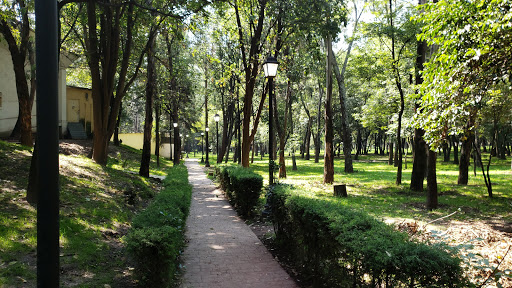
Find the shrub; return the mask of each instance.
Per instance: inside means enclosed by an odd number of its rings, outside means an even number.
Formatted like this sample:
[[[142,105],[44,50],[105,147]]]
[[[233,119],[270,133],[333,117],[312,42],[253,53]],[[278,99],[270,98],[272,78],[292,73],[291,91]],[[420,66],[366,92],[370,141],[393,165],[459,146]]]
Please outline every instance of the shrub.
[[[313,198],[304,191],[285,185],[275,185],[270,198],[273,220],[276,231],[276,244],[291,256],[301,274],[316,287],[465,287],[459,259],[442,247],[436,247],[410,241],[406,235],[362,212],[352,210],[342,205],[334,198]]]
[[[124,240],[126,244],[127,250],[137,263],[135,272],[143,287],[172,287],[177,269],[180,253],[184,246],[184,228],[187,215],[188,216],[191,199],[192,187],[188,182],[188,173],[183,164],[172,168],[168,171],[168,175],[164,181],[164,189],[158,194],[150,205],[133,219],[132,228]]]
[[[136,273],[140,281],[141,287],[169,287],[177,270],[176,260],[182,247],[183,238],[182,231],[170,226],[162,226],[160,227],[152,227],[133,229],[126,237],[127,249],[137,262],[137,268]]]
[[[239,214],[244,217],[250,217],[254,208],[257,204],[260,196],[263,185],[263,178],[250,169],[237,166],[220,166],[216,168],[217,176],[222,187],[231,203],[232,203]]]

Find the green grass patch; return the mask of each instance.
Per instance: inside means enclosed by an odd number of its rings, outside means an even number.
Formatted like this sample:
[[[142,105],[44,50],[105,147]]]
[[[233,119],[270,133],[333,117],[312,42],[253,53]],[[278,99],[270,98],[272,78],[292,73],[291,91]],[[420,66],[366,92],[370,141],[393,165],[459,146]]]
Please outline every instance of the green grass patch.
[[[129,167],[128,171],[136,171],[135,163],[140,160],[140,152],[123,147],[119,148],[121,158],[115,153],[109,159],[109,165],[103,166],[97,165],[85,156],[71,155],[60,155],[60,245],[61,287],[102,287],[106,284],[119,287],[123,287],[130,283],[135,283],[135,279],[131,273],[132,262],[125,255],[121,238],[128,232],[133,216],[159,191],[161,184],[126,171],[122,166],[114,163],[126,157]],[[36,209],[28,204],[25,199],[31,156],[31,149],[25,147],[0,141],[0,166],[13,169],[0,169],[0,254],[0,287],[35,287],[36,244],[37,240],[36,221]],[[165,174],[165,168],[173,165],[163,158],[159,169],[153,161],[151,174]]]
[[[362,211],[379,218],[407,218],[428,221],[452,213],[460,208],[461,212],[454,215],[451,219],[464,220],[470,219],[474,220],[496,218],[502,219],[508,222],[512,222],[512,173],[509,160],[501,160],[494,158],[490,170],[491,179],[493,183],[494,197],[489,199],[481,170],[477,170],[476,177],[473,173],[473,166],[470,166],[469,182],[467,186],[457,185],[458,165],[442,162],[442,157],[438,157],[437,170],[437,176],[440,208],[430,213],[425,208],[426,196],[424,192],[414,192],[409,189],[412,167],[411,159],[409,156],[407,167],[403,169],[402,185],[395,185],[397,168],[392,165],[387,165],[387,156],[361,155],[358,161],[354,161],[354,173],[343,173],[344,163],[342,159],[335,159],[335,184],[347,184],[348,198],[340,200],[340,204],[348,205],[354,209]],[[286,159],[287,171],[287,178],[278,181],[301,187],[315,195],[331,196],[333,192],[332,185],[323,185],[323,161],[316,163],[312,160],[305,160],[297,157],[297,171],[291,171],[291,159]],[[263,160],[255,160],[251,167],[255,172],[261,175],[268,181],[268,157]],[[426,180],[424,185],[426,190]]]

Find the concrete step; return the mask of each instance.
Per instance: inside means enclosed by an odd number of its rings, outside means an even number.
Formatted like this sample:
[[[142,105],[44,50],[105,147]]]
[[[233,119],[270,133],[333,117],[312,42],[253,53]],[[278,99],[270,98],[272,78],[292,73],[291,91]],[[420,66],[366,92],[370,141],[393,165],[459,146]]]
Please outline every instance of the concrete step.
[[[83,125],[81,124],[83,123],[75,122],[68,122],[68,131],[71,138],[72,139],[86,139],[88,138]]]

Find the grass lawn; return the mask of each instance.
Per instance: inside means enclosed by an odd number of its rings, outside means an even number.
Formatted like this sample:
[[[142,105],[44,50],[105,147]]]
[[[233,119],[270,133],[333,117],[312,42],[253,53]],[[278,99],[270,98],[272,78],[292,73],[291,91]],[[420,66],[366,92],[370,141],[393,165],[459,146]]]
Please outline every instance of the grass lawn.
[[[397,168],[387,164],[387,156],[361,155],[358,161],[354,161],[354,173],[343,173],[344,162],[340,158],[335,159],[335,184],[347,184],[349,197],[341,199],[341,203],[366,212],[378,218],[408,218],[423,221],[428,221],[451,213],[460,209],[461,211],[455,214],[452,219],[465,220],[485,220],[497,218],[512,224],[512,173],[509,160],[493,160],[490,170],[491,179],[493,183],[493,197],[489,199],[481,170],[477,170],[477,175],[473,176],[473,165],[470,169],[469,182],[467,186],[457,185],[458,166],[451,163],[443,163],[440,156],[437,165],[437,176],[440,208],[432,212],[425,210],[426,196],[424,192],[414,192],[409,189],[412,167],[411,158],[408,158],[407,168],[403,169],[402,185],[395,185]],[[304,160],[297,156],[297,171],[291,171],[292,164],[291,157],[286,157],[287,179],[277,179],[281,182],[305,187],[314,195],[320,197],[332,197],[333,191],[332,185],[323,185],[323,161],[316,163],[312,160]],[[263,160],[258,159],[250,166],[268,182],[268,158]],[[424,186],[426,190],[426,180]]]
[[[108,166],[99,166],[86,157],[88,150],[83,147],[91,144],[84,142],[68,142],[61,143],[60,166],[61,181],[60,202],[60,248],[61,287],[102,287],[106,284],[116,287],[135,287],[133,276],[133,264],[125,255],[122,238],[127,232],[133,217],[162,186],[159,182],[143,178],[137,175],[141,155],[139,151],[125,147],[110,147]],[[31,151],[25,147],[0,141],[0,223],[0,287],[35,287],[36,241],[36,209],[28,204],[24,199],[30,165]],[[173,164],[162,158],[160,167],[156,167],[156,162],[153,157],[150,174],[165,175],[165,170]]]

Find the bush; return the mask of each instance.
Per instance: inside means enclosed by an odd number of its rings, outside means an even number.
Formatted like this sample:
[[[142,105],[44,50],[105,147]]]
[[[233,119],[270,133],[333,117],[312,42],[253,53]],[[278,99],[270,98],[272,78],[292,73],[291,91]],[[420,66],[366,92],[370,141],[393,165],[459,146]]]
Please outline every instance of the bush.
[[[263,178],[248,168],[244,168],[239,166],[220,166],[216,168],[216,173],[222,188],[225,192],[228,198],[239,214],[243,217],[250,217],[254,208],[257,204],[260,196],[263,185]]]
[[[137,262],[137,268],[136,273],[140,281],[141,287],[172,287],[168,284],[172,283],[177,268],[176,261],[180,253],[182,246],[183,239],[182,231],[170,226],[163,226],[159,227],[152,227],[133,229],[126,237],[127,249]]]
[[[180,253],[184,246],[184,228],[187,215],[188,216],[191,199],[192,187],[188,182],[188,173],[183,164],[172,168],[168,171],[168,175],[164,181],[164,189],[158,194],[150,205],[133,219],[132,228],[124,240],[126,244],[127,250],[137,263],[135,272],[142,287],[172,287],[177,269]]]
[[[276,244],[292,257],[297,266],[295,268],[316,287],[465,287],[459,259],[442,247],[436,247],[410,241],[406,235],[362,212],[355,211],[343,206],[333,198],[313,198],[304,191],[285,185],[275,185],[270,198],[273,220],[276,231]]]

